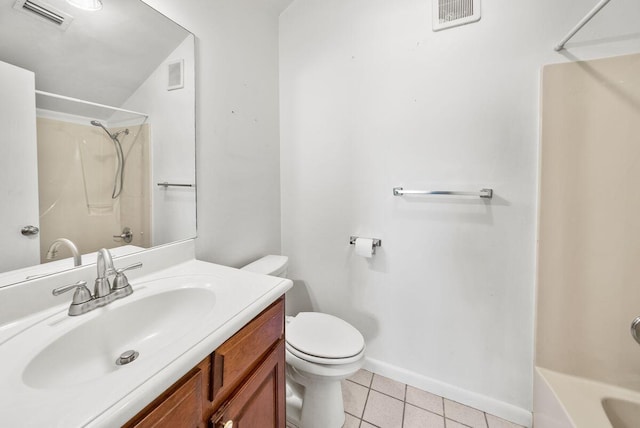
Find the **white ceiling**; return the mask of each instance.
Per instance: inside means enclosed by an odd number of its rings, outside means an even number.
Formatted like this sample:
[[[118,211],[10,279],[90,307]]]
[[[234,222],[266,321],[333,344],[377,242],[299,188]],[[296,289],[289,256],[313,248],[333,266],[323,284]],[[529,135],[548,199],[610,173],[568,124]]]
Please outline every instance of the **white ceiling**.
[[[35,72],[37,89],[108,105],[119,106],[125,101],[188,35],[187,31],[139,0],[105,0],[103,10],[96,12],[88,12],[77,9],[62,0],[45,0],[48,4],[73,16],[74,20],[66,31],[62,31],[54,25],[28,13],[13,9],[15,0],[0,0],[0,60]]]

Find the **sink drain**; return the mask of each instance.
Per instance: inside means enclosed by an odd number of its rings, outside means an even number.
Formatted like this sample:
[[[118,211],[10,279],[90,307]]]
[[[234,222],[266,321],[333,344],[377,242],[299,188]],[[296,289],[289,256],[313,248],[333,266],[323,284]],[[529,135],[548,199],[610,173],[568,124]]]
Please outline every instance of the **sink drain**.
[[[124,352],[123,352],[120,356],[116,361],[117,366],[118,365],[125,365],[130,363],[134,361],[139,355],[138,351],[133,350],[129,350]]]

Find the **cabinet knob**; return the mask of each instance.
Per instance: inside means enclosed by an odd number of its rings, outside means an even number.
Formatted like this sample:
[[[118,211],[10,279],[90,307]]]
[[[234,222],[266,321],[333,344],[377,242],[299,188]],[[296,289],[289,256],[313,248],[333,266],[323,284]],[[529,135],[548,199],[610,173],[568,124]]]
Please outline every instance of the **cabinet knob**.
[[[233,428],[233,422],[234,421],[230,420],[228,421],[222,425],[222,428]]]

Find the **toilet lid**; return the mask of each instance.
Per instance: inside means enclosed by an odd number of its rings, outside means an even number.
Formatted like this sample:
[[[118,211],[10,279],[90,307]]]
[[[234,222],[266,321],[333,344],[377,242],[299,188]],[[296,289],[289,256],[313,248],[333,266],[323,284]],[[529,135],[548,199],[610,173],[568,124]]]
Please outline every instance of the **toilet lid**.
[[[288,345],[305,354],[312,356],[329,359],[339,359],[352,357],[361,353],[365,345],[363,336],[358,330],[344,320],[328,314],[313,312],[303,312],[292,318],[288,324],[285,337]]]

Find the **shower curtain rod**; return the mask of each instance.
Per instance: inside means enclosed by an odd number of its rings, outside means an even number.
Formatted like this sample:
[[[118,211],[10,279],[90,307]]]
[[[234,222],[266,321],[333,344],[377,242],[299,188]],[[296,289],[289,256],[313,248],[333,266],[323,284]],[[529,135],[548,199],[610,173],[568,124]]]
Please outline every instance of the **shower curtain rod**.
[[[76,102],[97,107],[104,108],[116,111],[142,116],[148,119],[149,115],[147,114],[138,112],[101,104],[70,97],[65,96],[47,92],[38,90],[34,90],[36,94],[64,100]]]
[[[601,0],[563,39],[554,47],[555,51],[560,51],[564,49],[564,45],[593,18],[596,14],[610,2],[610,0]]]

